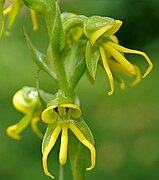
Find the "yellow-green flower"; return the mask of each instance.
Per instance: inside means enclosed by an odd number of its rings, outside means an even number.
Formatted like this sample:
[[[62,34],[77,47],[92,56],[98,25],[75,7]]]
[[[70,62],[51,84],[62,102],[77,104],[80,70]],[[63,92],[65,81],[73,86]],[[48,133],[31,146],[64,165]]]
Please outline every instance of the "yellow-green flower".
[[[117,36],[113,36],[118,30],[122,24],[123,23],[119,20],[114,20],[110,18],[104,18],[97,16],[90,18],[85,24],[84,28],[84,32],[86,36],[88,39],[86,50],[86,61],[87,67],[93,79],[95,79],[98,62],[104,69],[108,77],[110,84],[111,89],[108,94],[108,95],[112,95],[114,91],[114,79],[116,79],[121,83],[121,87],[123,88],[125,87],[124,82],[117,74],[116,72],[120,73],[129,77],[136,76],[134,82],[132,82],[131,86],[133,86],[137,84],[137,83],[141,81],[141,76],[139,67],[135,65],[128,61],[124,55],[125,54],[129,53],[130,54],[135,54],[143,56],[147,62],[149,66],[146,71],[142,77],[143,78],[147,76],[152,69],[153,65],[151,61],[147,55],[143,52],[126,48],[118,44]],[[95,23],[95,25],[92,24],[93,20]],[[101,56],[101,61],[99,61],[99,60]]]
[[[91,166],[86,170],[90,170],[95,167],[96,154],[93,137],[88,127],[84,121],[81,117],[81,111],[79,107],[74,104],[57,104],[59,105],[54,105],[50,106],[43,111],[41,117],[44,122],[48,124],[48,127],[44,136],[42,147],[42,152],[43,156],[42,159],[44,171],[46,175],[52,178],[54,178],[49,171],[47,165],[47,159],[49,154],[51,150],[55,144],[60,133],[62,130],[61,141],[59,156],[59,161],[61,165],[65,164],[67,160],[68,139],[68,134],[69,128],[73,133],[76,137],[77,137],[79,141],[87,147],[88,147],[91,153]]]
[[[41,113],[43,108],[39,100],[38,95],[38,94],[35,88],[28,87],[24,87],[15,94],[13,98],[13,104],[16,109],[26,115],[16,124],[8,127],[7,130],[7,134],[14,139],[18,140],[21,139],[20,133],[31,123],[32,130],[35,132],[38,137],[42,138],[43,136],[39,129],[38,130],[37,123],[41,120],[40,117]]]
[[[8,15],[8,27],[10,28],[14,22],[16,17],[18,14],[21,8],[24,4],[22,0],[8,0],[8,2],[9,6],[3,10],[3,14],[4,16]],[[35,10],[29,9],[33,25],[33,30],[35,30],[36,31],[38,27],[38,24],[36,16],[36,12],[34,11]]]

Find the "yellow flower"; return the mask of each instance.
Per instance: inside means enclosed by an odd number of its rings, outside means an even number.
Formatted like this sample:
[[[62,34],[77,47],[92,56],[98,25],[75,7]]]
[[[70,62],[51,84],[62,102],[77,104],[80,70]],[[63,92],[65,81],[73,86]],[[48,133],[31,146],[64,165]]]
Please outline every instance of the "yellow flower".
[[[7,130],[7,134],[14,139],[19,140],[21,139],[20,133],[31,123],[32,130],[35,132],[38,137],[42,138],[43,136],[39,129],[38,130],[37,124],[41,119],[40,120],[40,115],[42,111],[42,107],[40,101],[39,102],[37,91],[33,88],[28,87],[24,87],[24,88],[20,90],[14,95],[13,100],[13,104],[16,109],[21,112],[25,114],[25,116],[16,124],[8,127]]]
[[[9,4],[9,6],[5,9],[3,10],[3,14],[4,16],[9,15],[8,22],[8,27],[10,28],[12,25],[16,17],[20,10],[23,5],[23,2],[20,0],[8,0]],[[37,20],[36,13],[34,10],[30,9],[29,9],[33,25],[33,29],[35,32],[38,28],[38,24]]]
[[[81,111],[79,107],[74,104],[62,104],[58,105],[54,105],[49,107],[43,111],[41,117],[44,122],[48,124],[48,127],[43,139],[42,150],[43,155],[42,160],[43,164],[44,172],[48,177],[54,178],[49,171],[47,165],[47,159],[49,154],[51,150],[55,144],[60,133],[62,130],[61,141],[59,156],[59,161],[61,165],[65,164],[67,160],[68,137],[68,130],[70,129],[78,139],[81,143],[88,147],[91,153],[91,166],[86,169],[86,170],[90,170],[94,168],[95,165],[96,153],[94,145],[94,141],[92,137],[92,135],[88,127],[84,121],[80,118],[81,116]]]
[[[143,56],[147,62],[149,66],[146,71],[142,77],[143,78],[147,76],[152,69],[153,65],[151,61],[147,55],[143,52],[126,48],[118,44],[119,43],[117,37],[113,34],[118,31],[118,30],[122,24],[123,23],[119,20],[114,20],[114,21],[107,19],[112,23],[108,23],[103,26],[99,27],[93,31],[86,31],[89,27],[85,28],[85,34],[87,37],[89,41],[87,42],[86,55],[86,63],[89,71],[93,78],[95,78],[97,65],[100,57],[101,57],[102,63],[103,64],[100,63],[104,69],[108,77],[110,83],[110,87],[111,89],[108,93],[108,95],[112,95],[114,91],[114,79],[118,80],[120,83],[123,90],[125,86],[123,80],[119,78],[116,74],[116,72],[120,73],[129,77],[136,76],[136,79],[131,84],[132,87],[141,81],[141,76],[139,67],[135,65],[128,61],[124,55],[127,54],[135,54]],[[90,55],[91,51],[96,54],[96,56]]]

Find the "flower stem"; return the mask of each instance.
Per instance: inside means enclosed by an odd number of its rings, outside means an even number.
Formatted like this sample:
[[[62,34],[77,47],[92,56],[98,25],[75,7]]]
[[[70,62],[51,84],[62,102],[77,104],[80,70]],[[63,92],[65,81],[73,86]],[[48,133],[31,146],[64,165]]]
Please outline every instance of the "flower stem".
[[[59,179],[60,180],[64,180],[63,165],[60,164]]]

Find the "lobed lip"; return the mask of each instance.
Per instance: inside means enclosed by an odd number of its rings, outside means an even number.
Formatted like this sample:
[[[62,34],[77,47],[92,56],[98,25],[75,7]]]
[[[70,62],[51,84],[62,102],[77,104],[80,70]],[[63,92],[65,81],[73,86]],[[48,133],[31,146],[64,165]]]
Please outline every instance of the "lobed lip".
[[[90,143],[79,129],[73,123],[69,122],[62,125],[58,124],[56,124],[56,126],[53,131],[45,148],[43,146],[43,152],[42,150],[43,155],[42,159],[44,172],[45,174],[53,179],[54,179],[54,176],[50,173],[48,169],[47,162],[48,156],[50,152],[54,146],[61,131],[62,131],[61,140],[60,150],[59,155],[59,161],[61,165],[65,165],[65,164],[67,160],[68,139],[68,130],[70,129],[80,142],[90,150],[91,156],[91,163],[90,167],[86,168],[86,170],[91,170],[95,167],[96,161],[96,152],[95,148],[92,143]]]

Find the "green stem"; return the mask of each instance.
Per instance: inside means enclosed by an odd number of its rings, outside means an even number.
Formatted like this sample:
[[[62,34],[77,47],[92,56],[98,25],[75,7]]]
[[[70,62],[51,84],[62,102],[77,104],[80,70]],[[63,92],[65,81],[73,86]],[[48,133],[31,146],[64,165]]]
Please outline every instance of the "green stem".
[[[72,172],[73,180],[84,180],[85,178],[85,149],[83,145],[79,142],[72,132],[70,132],[69,135],[70,142],[69,145],[69,154],[71,166]]]
[[[63,165],[60,164],[60,169],[59,176],[59,180],[64,180]]]

